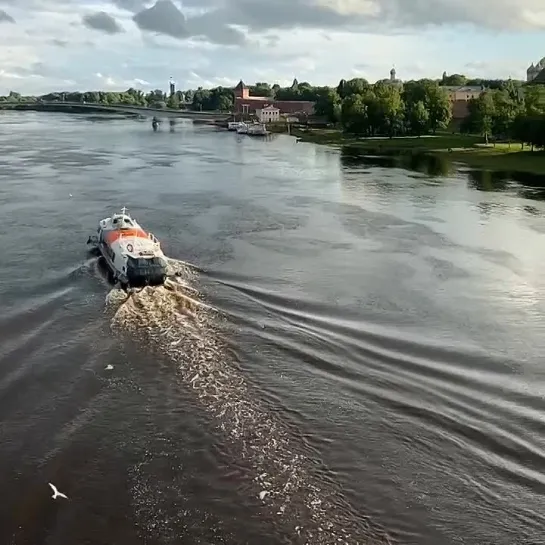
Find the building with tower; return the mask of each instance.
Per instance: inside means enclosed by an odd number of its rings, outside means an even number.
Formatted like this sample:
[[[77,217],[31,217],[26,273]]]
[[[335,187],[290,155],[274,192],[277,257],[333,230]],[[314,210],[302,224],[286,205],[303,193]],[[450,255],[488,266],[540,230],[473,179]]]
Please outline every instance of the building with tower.
[[[395,86],[402,87],[403,83],[400,79],[397,78],[397,74],[394,66],[390,71],[390,75],[389,79],[385,79],[381,81],[383,81],[390,84]]]
[[[535,80],[545,69],[545,58],[543,58],[536,64],[532,63],[527,69],[527,82],[529,83]]]
[[[527,69],[527,83],[545,84],[545,58],[542,58],[538,63],[534,65],[533,62]]]
[[[235,98],[234,105],[234,113],[249,115],[254,115],[258,112],[271,107],[279,110],[280,114],[305,115],[312,115],[314,112],[314,102],[310,101],[296,100],[278,100],[268,97],[251,96],[249,87],[241,80],[235,88],[234,93]],[[297,82],[294,79],[294,86]]]

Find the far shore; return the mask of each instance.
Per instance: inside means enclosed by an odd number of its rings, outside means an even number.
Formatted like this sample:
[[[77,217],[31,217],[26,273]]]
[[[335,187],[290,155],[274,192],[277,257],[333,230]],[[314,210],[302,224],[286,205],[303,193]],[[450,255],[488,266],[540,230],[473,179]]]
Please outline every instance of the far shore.
[[[519,143],[498,142],[486,144],[482,136],[445,133],[418,137],[364,138],[347,135],[336,129],[323,129],[291,127],[290,134],[302,141],[336,147],[349,146],[357,149],[368,155],[400,156],[421,154],[447,156],[449,161],[464,163],[471,167],[495,171],[522,172],[540,175],[545,175],[545,151],[539,150],[532,151],[528,145],[523,146]],[[271,124],[270,131],[277,133],[287,133],[286,124]]]
[[[527,173],[537,175],[545,175],[545,151],[541,150],[532,151],[530,146],[518,143],[499,142],[486,144],[483,136],[443,132],[436,135],[424,135],[420,137],[398,137],[390,138],[384,137],[368,138],[349,135],[338,129],[309,128],[299,125],[290,126],[289,134],[302,141],[340,148],[346,146],[359,150],[365,155],[375,156],[408,157],[416,155],[423,155],[443,157],[452,163],[463,163],[470,167],[494,171]],[[55,112],[91,114],[89,108],[63,104],[58,107],[54,104],[0,102],[0,110],[33,110]],[[283,123],[272,123],[267,126],[270,132],[279,133],[287,133],[287,125]],[[132,117],[141,115],[135,112],[124,113],[106,109],[101,112],[113,115]],[[194,123],[224,125],[224,122],[218,122],[211,120],[194,120]],[[166,108],[165,113],[173,111]]]

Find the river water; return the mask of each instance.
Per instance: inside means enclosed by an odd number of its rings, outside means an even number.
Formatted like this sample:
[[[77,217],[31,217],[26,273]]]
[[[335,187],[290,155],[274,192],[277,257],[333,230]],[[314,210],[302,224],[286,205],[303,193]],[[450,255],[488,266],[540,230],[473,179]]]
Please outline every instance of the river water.
[[[0,283],[0,544],[17,545],[378,543],[500,545],[545,544],[545,303],[545,204],[542,192],[509,180],[453,168],[407,170],[281,136],[261,140],[185,123],[153,133],[147,121],[57,114],[3,113],[0,119],[0,216],[2,221]],[[182,288],[146,290],[126,300],[108,285],[96,259],[86,253],[85,242],[99,220],[124,206],[162,241],[166,253],[182,268]],[[70,498],[52,500],[49,481]]]

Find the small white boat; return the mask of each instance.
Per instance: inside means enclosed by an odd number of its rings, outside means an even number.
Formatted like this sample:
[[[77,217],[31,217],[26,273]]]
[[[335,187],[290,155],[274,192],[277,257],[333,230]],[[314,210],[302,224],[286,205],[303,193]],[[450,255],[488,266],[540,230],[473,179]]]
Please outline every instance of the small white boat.
[[[248,133],[249,125],[243,122],[240,122],[236,128],[237,135],[238,134],[246,134]]]
[[[244,123],[237,121],[230,121],[232,122],[228,122],[228,127],[227,127],[229,131],[236,131],[239,126]]]
[[[256,136],[265,136],[269,133],[268,132],[265,125],[257,123],[258,124],[253,124],[248,126],[247,134],[249,135]]]
[[[119,282],[123,288],[141,287],[148,285],[163,285],[167,277],[167,262],[161,248],[160,243],[152,233],[147,232],[128,214],[124,206],[120,214],[115,214],[100,221],[97,230],[97,235],[90,236],[87,243],[93,245],[103,257],[109,269],[111,276],[111,280],[115,283]]]

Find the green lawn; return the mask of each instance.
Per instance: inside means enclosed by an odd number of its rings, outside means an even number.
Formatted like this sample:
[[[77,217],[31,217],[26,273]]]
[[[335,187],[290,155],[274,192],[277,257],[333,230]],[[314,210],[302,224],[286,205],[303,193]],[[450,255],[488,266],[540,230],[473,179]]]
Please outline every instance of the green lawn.
[[[298,128],[292,128],[291,134],[302,140],[336,147],[346,145],[358,148],[372,155],[400,155],[425,153],[430,154],[444,154],[450,161],[467,163],[471,167],[500,171],[514,171],[538,174],[545,174],[545,151],[532,151],[526,146],[523,150],[521,145],[516,143],[510,144],[502,143],[486,145],[482,136],[445,133],[420,137],[378,138],[363,138],[348,136],[335,129],[316,129],[302,130]],[[281,127],[277,127],[275,131],[282,132]]]
[[[524,172],[542,175],[545,175],[545,152],[540,150],[538,151],[532,151],[526,146],[523,151],[520,144],[512,144],[510,147],[506,144],[497,144],[495,147],[491,145],[486,146],[482,145],[476,146],[474,148],[453,150],[452,153],[444,152],[440,152],[447,154],[450,160],[462,162],[475,167],[489,170],[519,172]]]

